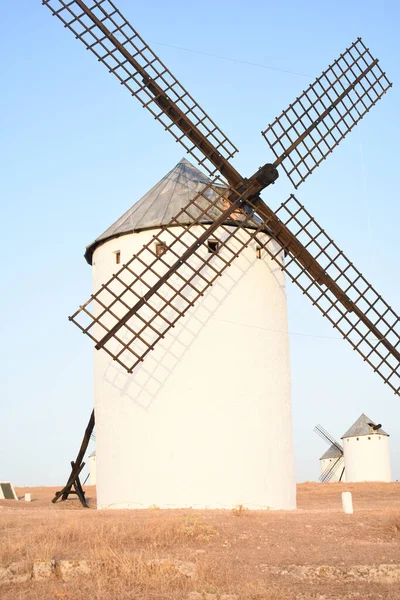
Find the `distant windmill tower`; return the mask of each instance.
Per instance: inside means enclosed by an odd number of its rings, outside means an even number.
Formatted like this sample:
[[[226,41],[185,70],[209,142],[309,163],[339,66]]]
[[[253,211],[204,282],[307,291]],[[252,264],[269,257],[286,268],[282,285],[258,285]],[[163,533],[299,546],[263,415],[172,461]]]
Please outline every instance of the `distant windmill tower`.
[[[391,471],[389,447],[389,434],[383,430],[381,424],[376,424],[368,417],[363,413],[345,433],[342,437],[344,450],[344,456],[347,481],[352,482],[374,481],[391,482]]]
[[[89,485],[96,485],[96,451],[94,451],[88,456],[89,462]]]
[[[365,279],[293,194],[275,211],[259,195],[277,180],[281,167],[297,189],[392,85],[360,37],[262,133],[276,158],[245,178],[231,163],[237,149],[158,58],[110,0],[42,0],[45,4],[106,68],[160,122],[213,179],[209,179],[184,160],[86,250],[86,258],[93,266],[94,294],[69,318],[95,343],[95,406],[67,483],[53,500],[68,498],[72,487],[85,504],[79,476],[96,418],[97,483],[98,503],[101,507],[171,506],[230,507],[238,503],[251,507],[295,508],[295,491],[291,434],[290,380],[284,272],[396,394],[400,389],[399,317]]]
[[[321,425],[317,425],[314,430],[329,446],[325,453],[320,458],[320,475],[319,480],[322,482],[333,482],[344,481],[346,480],[345,473],[345,469],[343,452],[343,448]]]

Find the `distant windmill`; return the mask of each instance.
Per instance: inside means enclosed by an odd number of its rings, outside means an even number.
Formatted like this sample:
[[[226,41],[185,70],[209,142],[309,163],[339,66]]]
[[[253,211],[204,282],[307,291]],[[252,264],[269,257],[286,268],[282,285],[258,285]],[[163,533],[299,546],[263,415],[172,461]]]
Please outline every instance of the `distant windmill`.
[[[272,264],[287,275],[395,393],[399,394],[399,318],[293,194],[275,211],[259,195],[278,178],[278,167],[283,169],[296,189],[320,164],[392,85],[359,37],[262,133],[276,158],[274,164],[266,163],[248,178],[240,174],[230,162],[237,149],[170,72],[110,0],[43,0],[43,2],[107,69],[213,177],[212,181],[199,174],[190,177],[186,189],[196,190],[170,215],[168,206],[176,206],[176,196],[160,215],[160,193],[154,209],[159,218],[147,227],[156,234],[144,234],[145,228],[137,229],[137,212],[131,230],[124,228],[124,215],[111,230],[88,248],[86,258],[94,267],[95,292],[69,319],[96,344],[95,374],[99,505],[127,506],[157,504],[158,493],[166,505],[226,505],[242,503],[240,493],[249,492],[251,505],[293,508],[295,495],[291,439],[289,382],[285,344],[252,344],[257,326],[268,311],[275,310],[279,319],[285,313],[283,294],[270,296]],[[165,365],[158,352],[163,343],[174,341],[173,335],[203,302],[214,300],[216,308],[223,301],[225,272],[237,279],[231,303],[232,326],[226,337],[215,335],[216,322],[203,326],[202,334],[210,336],[202,352],[189,350],[190,344],[176,340],[188,351],[187,360]],[[93,412],[67,484],[53,499],[66,499],[73,485],[84,504],[78,476],[94,424]],[[126,476],[120,461],[128,449],[136,470],[129,488],[124,488]],[[152,396],[151,410],[140,412],[136,396],[144,390]],[[181,181],[183,173],[194,168],[183,162],[164,181],[167,191],[170,178]],[[207,380],[212,382],[188,413],[188,404]],[[237,316],[247,320],[253,313],[258,321],[245,331]],[[173,380],[168,398],[161,398],[166,375]],[[194,434],[199,435],[199,419],[203,419],[204,437],[193,445]],[[196,329],[182,332],[181,340],[201,335]],[[205,359],[218,348],[221,352],[204,370]],[[126,399],[127,372],[131,377],[132,398]],[[146,368],[158,357],[151,373],[160,372],[151,380]],[[118,238],[128,258],[121,263],[121,249],[115,245]],[[262,280],[250,274],[251,269],[262,272]],[[245,291],[238,284],[249,273]],[[205,404],[210,398],[209,418],[205,417]],[[268,264],[269,274],[262,270],[260,263]],[[142,206],[152,213],[144,197]],[[119,150],[110,145],[110,153]]]
[[[314,430],[323,440],[329,444],[329,447],[326,453],[322,455],[320,459],[323,470],[319,478],[320,482],[342,481],[345,472],[344,453],[342,445],[333,438],[321,425],[316,425]]]
[[[390,451],[389,446],[389,434],[383,429],[381,423],[375,424],[364,412],[360,416],[342,436],[346,469],[346,478],[348,482],[378,481],[385,482],[390,482],[392,478],[391,473]]]

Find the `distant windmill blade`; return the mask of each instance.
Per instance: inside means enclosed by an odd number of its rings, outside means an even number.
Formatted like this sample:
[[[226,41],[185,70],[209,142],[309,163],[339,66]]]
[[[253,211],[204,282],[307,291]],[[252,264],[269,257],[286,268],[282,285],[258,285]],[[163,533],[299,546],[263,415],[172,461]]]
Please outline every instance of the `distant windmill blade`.
[[[240,177],[228,162],[238,150],[161,61],[117,8],[111,0],[43,0],[43,4],[49,8],[62,22],[96,57],[141,104],[148,109],[151,113],[196,160],[213,175],[217,169],[234,185],[239,183]]]
[[[314,428],[314,432],[315,432],[325,441],[329,444],[334,446],[335,448],[341,452],[343,452],[343,448],[341,444],[334,439],[321,425],[316,425]]]
[[[327,482],[331,480],[339,468],[342,468],[344,464],[344,460],[343,456],[339,456],[333,463],[329,464],[327,468],[326,468],[320,476],[319,479],[322,482]]]
[[[359,38],[316,79],[263,133],[276,157],[275,166],[281,165],[296,189],[330,153],[392,85],[360,38]]]

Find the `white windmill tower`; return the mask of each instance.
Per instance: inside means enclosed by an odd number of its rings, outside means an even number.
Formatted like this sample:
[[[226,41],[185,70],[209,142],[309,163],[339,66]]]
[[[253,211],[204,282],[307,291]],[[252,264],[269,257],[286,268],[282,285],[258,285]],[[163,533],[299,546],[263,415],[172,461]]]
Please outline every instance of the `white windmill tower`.
[[[342,437],[347,481],[352,482],[374,481],[391,482],[391,471],[389,445],[389,434],[382,429],[381,424],[376,424],[367,416],[363,413],[345,433]]]
[[[174,329],[131,374],[124,372],[106,352],[95,352],[96,469],[98,507],[147,507],[155,504],[161,507],[232,507],[239,504],[254,508],[295,508],[295,492],[291,424],[289,351],[284,277],[273,261],[257,252],[257,242],[253,241],[233,264],[224,278],[219,278],[209,291]],[[164,252],[166,258],[175,235],[181,235],[183,227],[190,225],[192,234],[199,236],[203,227],[183,212],[179,227],[169,227],[170,219],[187,206],[210,180],[184,158],[180,163],[86,249],[86,258],[93,266],[93,286],[95,292],[130,258],[149,243],[149,249],[141,258],[147,264],[156,255]],[[203,255],[211,258],[210,268],[228,253],[220,245],[227,232],[220,231],[204,245]],[[142,294],[152,282],[152,274],[145,273]],[[245,301],[250,296],[252,300],[250,311]]]
[[[98,499],[101,506],[231,506],[238,503],[256,507],[294,508],[295,501],[291,437],[289,373],[284,272],[396,394],[400,389],[399,317],[354,266],[293,194],[275,211],[259,195],[277,180],[281,167],[297,189],[392,85],[359,37],[263,133],[276,159],[263,165],[248,178],[239,173],[230,161],[238,150],[159,59],[110,0],[42,0],[45,4],[108,70],[215,179],[207,182],[185,162],[167,177],[150,207],[146,199],[126,214],[87,250],[93,254],[94,293],[70,318],[95,344],[95,406],[66,486],[52,500],[66,499],[73,488],[85,504],[79,477],[95,420],[97,429],[97,469]],[[186,171],[186,181],[186,190],[179,180]],[[176,178],[175,192],[168,183]]]

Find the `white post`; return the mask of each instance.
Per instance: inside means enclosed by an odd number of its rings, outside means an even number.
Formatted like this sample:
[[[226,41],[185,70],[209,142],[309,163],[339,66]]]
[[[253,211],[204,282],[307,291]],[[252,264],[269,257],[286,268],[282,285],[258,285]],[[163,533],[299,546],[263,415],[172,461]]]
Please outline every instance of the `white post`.
[[[25,493],[25,494],[24,498],[26,502],[31,502],[31,494],[29,493]]]
[[[342,504],[343,512],[347,514],[353,514],[353,511],[352,496],[351,492],[342,492]]]

